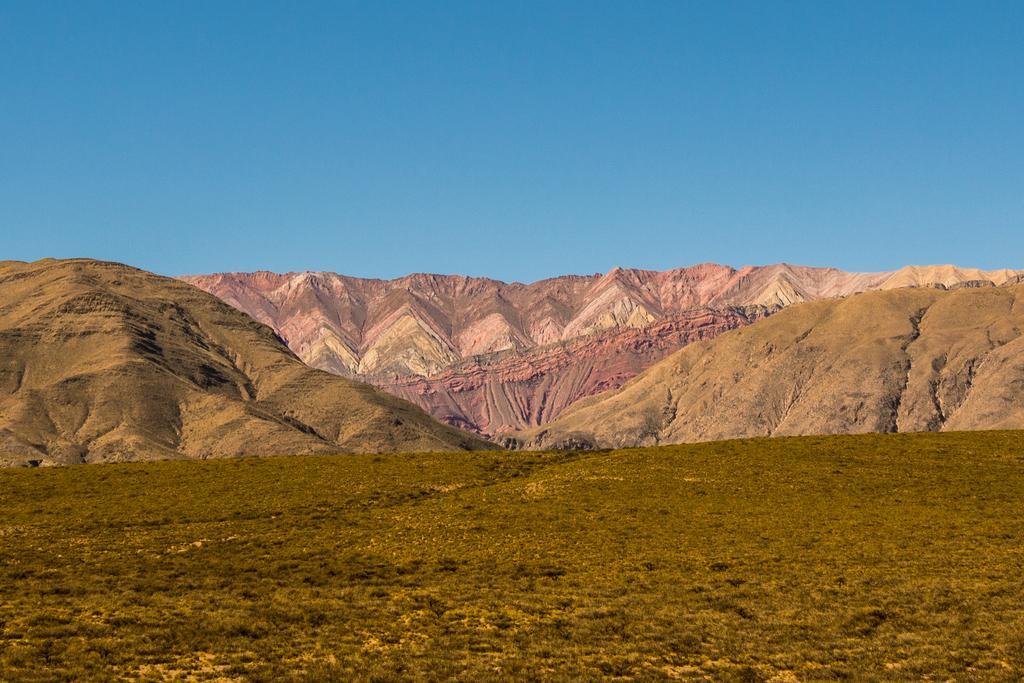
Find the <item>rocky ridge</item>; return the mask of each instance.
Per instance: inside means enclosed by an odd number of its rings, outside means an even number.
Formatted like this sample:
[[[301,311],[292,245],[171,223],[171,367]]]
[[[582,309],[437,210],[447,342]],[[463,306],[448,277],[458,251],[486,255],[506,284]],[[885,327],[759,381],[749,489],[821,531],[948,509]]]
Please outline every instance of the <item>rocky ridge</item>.
[[[909,267],[892,272],[856,273],[781,264],[737,269],[712,263],[660,272],[616,268],[603,275],[559,277],[527,284],[457,276],[416,274],[390,281],[355,278],[329,273],[226,273],[182,278],[271,326],[306,363],[318,368],[371,383],[414,402],[441,420],[488,436],[546,423],[578,400],[617,386],[690,341],[738,327],[795,303],[845,296],[858,292],[916,286],[954,287],[975,284],[1001,285],[1020,275],[1015,271],[982,271],[951,266]]]
[[[441,416],[449,423],[471,431],[487,434],[502,434],[526,427],[546,424],[582,398],[620,387],[636,374],[690,342],[714,337],[723,332],[752,322],[771,313],[766,307],[719,309],[701,308],[639,328],[612,330],[518,353],[492,354],[451,367],[431,377],[409,375],[392,379],[378,378],[372,381],[388,392],[416,403],[432,414]]]

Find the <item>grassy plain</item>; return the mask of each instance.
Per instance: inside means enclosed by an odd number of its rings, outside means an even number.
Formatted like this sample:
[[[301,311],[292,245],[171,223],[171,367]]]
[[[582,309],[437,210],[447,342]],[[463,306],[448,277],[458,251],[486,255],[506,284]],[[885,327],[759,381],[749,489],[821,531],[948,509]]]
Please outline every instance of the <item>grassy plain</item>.
[[[591,453],[480,453],[276,458],[104,465],[0,471],[0,680],[210,679],[293,680],[696,678],[723,680],[921,679],[1016,680],[1024,675],[1024,433],[973,433],[765,439]]]

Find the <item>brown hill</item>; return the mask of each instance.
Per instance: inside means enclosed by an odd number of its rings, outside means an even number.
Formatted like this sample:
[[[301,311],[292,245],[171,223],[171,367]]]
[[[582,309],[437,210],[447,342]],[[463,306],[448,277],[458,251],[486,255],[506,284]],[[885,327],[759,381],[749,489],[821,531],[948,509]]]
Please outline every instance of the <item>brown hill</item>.
[[[270,329],[194,287],[119,264],[80,260],[0,263],[0,464],[56,463],[338,452],[448,450],[486,447],[486,443],[430,419],[416,407],[371,387],[306,367]]]
[[[934,288],[903,288],[793,306],[751,326],[723,334],[713,341],[692,344],[641,374],[620,390],[583,401],[547,426],[522,433],[514,444],[530,446],[619,446],[686,442],[751,436],[1024,428],[1024,284],[999,287],[963,288],[952,291]]]

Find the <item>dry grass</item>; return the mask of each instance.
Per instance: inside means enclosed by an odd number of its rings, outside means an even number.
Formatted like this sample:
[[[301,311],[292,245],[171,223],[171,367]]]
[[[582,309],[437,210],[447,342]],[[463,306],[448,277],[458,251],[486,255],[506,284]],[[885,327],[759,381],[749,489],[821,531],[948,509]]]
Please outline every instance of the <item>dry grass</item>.
[[[1019,432],[772,439],[582,454],[477,454],[317,457],[125,464],[0,472],[0,680],[184,679],[293,680],[700,678],[721,680],[932,679],[1016,680],[1024,674],[1024,438]]]

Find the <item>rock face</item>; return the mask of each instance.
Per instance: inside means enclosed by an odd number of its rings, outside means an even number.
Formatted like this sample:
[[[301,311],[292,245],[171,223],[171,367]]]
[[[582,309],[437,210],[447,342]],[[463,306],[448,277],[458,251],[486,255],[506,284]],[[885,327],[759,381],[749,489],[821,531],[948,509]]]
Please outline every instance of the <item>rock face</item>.
[[[619,387],[641,371],[690,342],[714,337],[722,332],[747,324],[767,314],[762,307],[719,309],[701,308],[636,329],[617,329],[519,353],[497,354],[451,368],[431,377],[406,376],[390,380],[381,380],[379,386],[391,393],[422,405],[430,414],[443,416],[450,424],[489,434],[501,434],[528,426],[544,424],[555,418],[579,399]]]
[[[204,292],[180,282],[117,264],[80,259],[66,261],[0,262],[0,464],[7,465],[287,454],[471,449],[488,447],[484,441],[436,422],[413,405],[366,385],[307,367],[268,328]]]
[[[878,289],[929,285],[949,287],[966,282],[1001,284],[1017,274],[1012,271],[984,272],[947,266],[911,268],[881,273],[855,273],[782,264],[736,269],[711,263],[661,272],[616,268],[604,275],[559,277],[530,284],[508,283],[482,278],[417,274],[389,281],[361,279],[329,273],[229,273],[183,278],[274,328],[302,360],[314,367],[369,382],[417,403],[441,420],[488,436],[546,423],[580,399],[617,386],[684,345],[748,323],[791,304]]]
[[[997,286],[936,288],[903,288],[793,306],[759,323],[685,348],[641,374],[620,390],[582,402],[549,425],[521,433],[512,443],[527,447],[614,447],[777,435],[1001,429],[1024,429],[1024,284]]]

